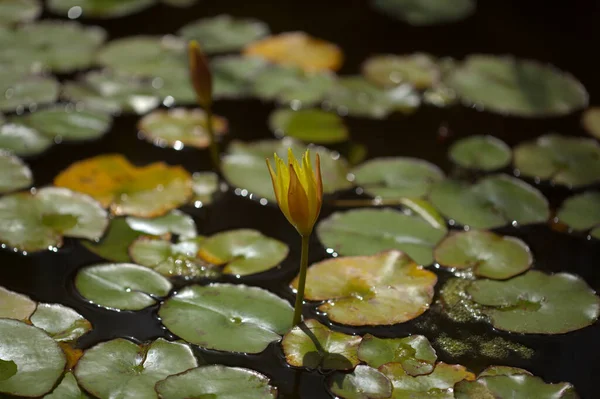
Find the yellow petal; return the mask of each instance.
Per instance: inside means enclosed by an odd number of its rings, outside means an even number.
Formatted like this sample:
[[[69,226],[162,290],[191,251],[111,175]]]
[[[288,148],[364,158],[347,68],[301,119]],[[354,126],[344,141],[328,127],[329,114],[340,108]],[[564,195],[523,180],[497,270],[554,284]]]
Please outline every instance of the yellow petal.
[[[321,172],[320,161],[320,157],[318,153],[316,155],[316,173],[315,177],[317,190],[317,196],[319,199],[319,204],[322,204],[323,190],[323,186]],[[320,205],[319,206],[319,210],[320,209]]]
[[[316,188],[316,184],[314,176],[310,162],[310,154],[308,149],[303,156],[303,167],[305,174],[306,181],[307,195],[309,202],[310,215],[314,219],[316,219],[316,215],[318,211],[317,208]]]
[[[290,221],[296,228],[301,235],[305,236],[311,234],[314,222],[309,213],[309,205],[307,195],[300,181],[293,165],[290,163],[290,185],[288,195],[289,214],[291,219]]]

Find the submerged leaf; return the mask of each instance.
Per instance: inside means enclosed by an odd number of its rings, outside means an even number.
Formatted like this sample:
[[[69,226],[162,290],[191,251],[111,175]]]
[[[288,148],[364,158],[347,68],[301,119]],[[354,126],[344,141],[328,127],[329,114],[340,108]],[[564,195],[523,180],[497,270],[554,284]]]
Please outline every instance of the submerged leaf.
[[[329,377],[329,389],[337,397],[345,399],[389,399],[392,394],[392,385],[388,378],[383,374],[374,368],[362,365],[358,365],[351,373],[344,373],[336,372]]]
[[[18,157],[0,149],[0,194],[2,194],[26,188],[32,185],[33,181],[33,176],[29,167]]]
[[[414,376],[419,375],[428,374],[432,372],[437,358],[436,353],[429,341],[425,336],[417,335],[410,336],[403,338],[378,338],[370,334],[366,334],[363,338],[358,349],[358,356],[361,361],[366,362],[370,367],[378,368],[387,363],[400,363],[407,374]]]
[[[11,360],[7,361],[0,359],[0,381],[2,381],[6,380],[10,378],[16,374],[18,370],[17,365],[14,361]]]
[[[503,168],[509,165],[512,157],[511,149],[502,141],[492,136],[487,135],[485,136],[472,136],[464,138],[456,142],[450,147],[449,154],[450,159],[461,167],[486,171],[491,171]]]

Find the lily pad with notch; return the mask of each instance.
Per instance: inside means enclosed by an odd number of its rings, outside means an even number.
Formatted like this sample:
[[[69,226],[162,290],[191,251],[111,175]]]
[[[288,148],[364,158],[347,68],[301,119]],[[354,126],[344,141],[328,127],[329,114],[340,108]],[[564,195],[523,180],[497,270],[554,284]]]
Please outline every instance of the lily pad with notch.
[[[123,17],[132,14],[136,13],[156,4],[157,0],[48,0],[48,9],[53,13],[65,17],[69,15],[69,11],[74,7],[81,7],[81,16],[84,18],[95,18],[106,19]]]
[[[414,26],[424,26],[455,22],[466,18],[475,12],[476,4],[476,0],[453,0],[441,2],[434,0],[371,0],[373,7],[383,13]]]
[[[30,22],[37,18],[42,13],[42,6],[38,0],[5,0],[0,3],[0,26],[12,25],[22,23]]]
[[[33,325],[44,330],[53,338],[59,342],[73,342],[91,330],[92,326],[90,322],[73,309],[59,304],[39,303],[30,320]]]
[[[335,114],[316,109],[305,109],[296,111],[289,109],[277,109],[269,117],[269,125],[272,132],[279,136],[289,136],[309,143],[324,144],[329,144],[342,142],[348,140],[349,136],[348,130],[341,117]]]
[[[8,151],[18,156],[24,157],[37,155],[44,152],[54,144],[54,140],[41,133],[36,130],[24,125],[11,123],[3,123],[0,120],[0,151]]]
[[[33,182],[33,175],[29,167],[18,157],[4,150],[0,149],[0,194],[4,194],[10,192],[26,188],[31,186]]]
[[[561,206],[557,214],[558,220],[576,231],[586,231],[591,230],[590,235],[600,240],[600,192],[594,191],[589,191],[571,197],[565,200]]]
[[[390,54],[370,56],[362,65],[362,73],[367,80],[383,88],[390,88],[395,87],[401,84],[407,83],[420,90],[426,89],[436,85],[441,78],[441,71],[437,64],[435,58],[428,54],[420,53],[405,55],[394,55]]]
[[[25,321],[33,314],[38,304],[25,295],[17,293],[0,286],[0,318],[4,318]]]
[[[58,386],[49,394],[43,397],[43,399],[92,399],[87,393],[80,388],[75,378],[71,372],[67,372]]]
[[[400,363],[407,374],[414,376],[428,374],[433,371],[437,357],[436,352],[426,337],[421,335],[414,335],[402,338],[379,338],[367,333],[363,338],[358,349],[358,358],[372,367],[378,368],[387,363]]]
[[[449,158],[456,164],[464,168],[486,171],[492,171],[506,167],[510,164],[512,157],[512,152],[509,146],[501,140],[489,135],[483,136],[471,136],[459,140],[452,145],[449,150]]]
[[[365,365],[359,365],[350,373],[335,372],[328,378],[329,386],[329,390],[337,397],[345,399],[389,399],[392,394],[392,385],[389,379],[382,373],[376,369]]]

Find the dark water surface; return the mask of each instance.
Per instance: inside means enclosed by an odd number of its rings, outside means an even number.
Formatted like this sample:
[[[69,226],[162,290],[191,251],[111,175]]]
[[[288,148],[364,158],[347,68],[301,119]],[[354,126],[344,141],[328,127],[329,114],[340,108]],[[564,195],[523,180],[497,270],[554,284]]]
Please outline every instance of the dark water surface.
[[[459,58],[471,53],[512,54],[551,63],[574,74],[589,89],[592,104],[597,104],[600,93],[599,63],[593,59],[600,33],[600,7],[597,1],[481,0],[475,16],[452,25],[415,28],[383,16],[368,8],[365,0],[257,0],[205,0],[188,10],[158,6],[137,15],[109,21],[82,21],[105,26],[111,38],[133,35],[173,33],[184,24],[198,18],[224,13],[258,18],[267,22],[273,32],[304,30],[313,35],[339,44],[345,52],[346,62],[341,74],[359,73],[359,64],[371,54],[423,52]],[[423,107],[411,116],[396,115],[384,121],[347,118],[353,140],[368,146],[369,157],[402,155],[424,158],[453,173],[446,155],[449,144],[459,137],[476,134],[492,134],[512,145],[550,131],[583,136],[578,113],[563,118],[527,120],[497,116],[457,106],[449,109]],[[597,386],[600,375],[600,328],[598,324],[566,335],[549,336],[512,334],[495,331],[487,324],[461,324],[450,322],[430,310],[417,319],[397,326],[353,329],[332,325],[335,330],[388,337],[416,333],[425,334],[432,342],[443,332],[451,337],[463,339],[473,335],[499,336],[534,349],[535,355],[530,359],[515,357],[500,360],[474,356],[450,357],[437,345],[439,360],[449,363],[461,363],[477,373],[490,364],[506,364],[525,368],[549,382],[567,381],[574,384],[583,399],[600,398]],[[117,337],[131,337],[141,341],[169,336],[156,317],[156,307],[133,313],[103,310],[82,300],[73,289],[73,278],[79,267],[103,261],[74,240],[67,239],[64,248],[56,253],[41,253],[24,257],[10,252],[0,252],[0,286],[29,295],[37,301],[65,304],[75,309],[93,323],[95,329],[81,340],[82,348]],[[234,228],[251,227],[291,244],[291,254],[280,268],[251,277],[224,280],[260,286],[292,301],[293,296],[286,285],[296,275],[300,240],[277,209],[228,193],[205,209],[183,209],[194,216],[201,235]],[[74,161],[103,153],[120,152],[138,165],[163,160],[172,164],[182,164],[191,172],[209,169],[208,152],[189,150],[178,151],[157,148],[136,137],[137,116],[118,117],[111,132],[97,142],[57,145],[42,155],[28,161],[34,173],[36,186],[50,185],[55,175]],[[600,290],[600,244],[583,237],[554,232],[546,225],[502,229],[502,233],[519,236],[531,247],[535,260],[535,268],[550,271],[568,271],[581,275],[595,290]],[[281,398],[328,398],[323,374],[296,370],[285,365],[279,344],[272,344],[263,354],[248,356],[197,350],[206,362],[253,368],[266,374],[279,389]],[[246,140],[272,137],[265,121],[274,105],[248,101],[218,101],[215,112],[230,119],[230,137]],[[569,192],[542,184],[541,188],[555,208]],[[311,261],[318,261],[327,255],[315,238],[311,250]],[[327,322],[307,305],[305,315]],[[450,131],[448,139],[440,140],[439,129]],[[440,271],[438,289],[448,276]],[[323,218],[334,210],[325,205]]]

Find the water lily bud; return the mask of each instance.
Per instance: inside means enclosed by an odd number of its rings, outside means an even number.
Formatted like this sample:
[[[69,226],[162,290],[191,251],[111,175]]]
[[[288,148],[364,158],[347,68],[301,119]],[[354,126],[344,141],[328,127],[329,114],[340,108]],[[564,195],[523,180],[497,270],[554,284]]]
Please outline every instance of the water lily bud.
[[[191,41],[188,48],[189,63],[191,80],[200,106],[206,109],[211,107],[212,103],[212,76],[208,62],[197,41]]]

